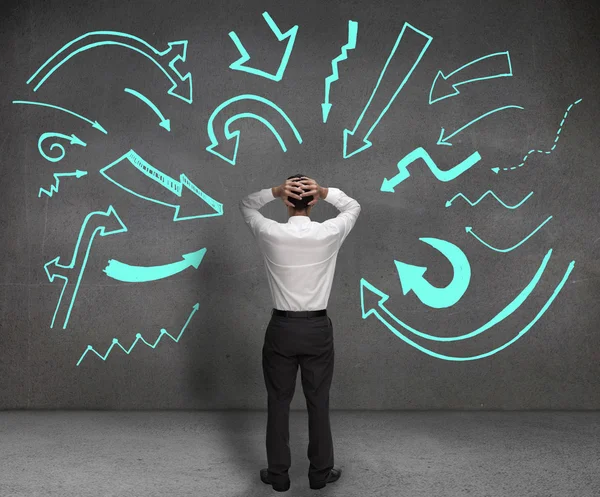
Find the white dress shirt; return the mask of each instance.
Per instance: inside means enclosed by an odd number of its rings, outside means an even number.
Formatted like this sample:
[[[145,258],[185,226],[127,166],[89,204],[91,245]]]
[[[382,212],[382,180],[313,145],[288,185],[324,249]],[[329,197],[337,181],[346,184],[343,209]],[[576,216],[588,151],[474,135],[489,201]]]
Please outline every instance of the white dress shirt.
[[[353,227],[361,210],[360,204],[337,188],[329,187],[327,197],[323,199],[341,211],[337,216],[321,223],[313,221],[307,216],[291,216],[285,224],[264,217],[258,210],[267,203],[275,199],[271,188],[266,188],[247,196],[240,201],[239,206],[243,217],[257,241],[264,260],[274,308],[281,310],[304,311],[326,309],[334,277],[337,255],[341,246]]]

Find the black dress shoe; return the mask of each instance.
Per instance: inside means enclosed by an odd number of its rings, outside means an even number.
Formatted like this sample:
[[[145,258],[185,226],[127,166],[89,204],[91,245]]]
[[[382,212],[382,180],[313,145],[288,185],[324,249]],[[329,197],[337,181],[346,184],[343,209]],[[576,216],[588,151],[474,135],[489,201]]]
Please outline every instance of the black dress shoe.
[[[310,482],[309,484],[311,489],[320,489],[326,486],[327,483],[332,483],[338,480],[341,476],[342,470],[338,468],[332,468],[329,474],[327,479],[323,482],[314,483]]]
[[[280,485],[282,484],[276,484],[270,481],[268,474],[268,468],[264,468],[260,470],[260,477],[262,482],[266,484],[271,484],[274,490],[276,491],[283,492],[289,490],[290,486],[290,481],[288,480],[286,484]]]

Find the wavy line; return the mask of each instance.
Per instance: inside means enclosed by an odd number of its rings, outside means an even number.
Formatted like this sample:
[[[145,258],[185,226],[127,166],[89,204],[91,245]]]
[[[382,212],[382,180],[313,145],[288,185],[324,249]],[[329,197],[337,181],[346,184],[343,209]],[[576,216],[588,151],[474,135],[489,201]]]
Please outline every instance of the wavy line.
[[[526,237],[518,243],[513,246],[506,249],[499,249],[489,244],[483,240],[477,235],[472,231],[472,227],[466,227],[465,230],[468,234],[469,233],[484,245],[493,250],[499,252],[506,253],[518,247],[526,241],[545,225],[553,216],[551,215]]]
[[[472,206],[477,205],[482,199],[488,195],[492,195],[498,202],[508,209],[516,209],[526,201],[534,193],[531,192],[517,204],[512,206],[508,205],[504,202],[493,192],[493,191],[489,190],[483,194],[477,201],[473,202],[469,199],[463,194],[459,193],[453,197],[453,198],[446,202],[445,207],[449,207],[456,198],[460,196],[461,197]]]
[[[333,59],[331,63],[332,69],[332,74],[325,78],[325,92],[324,105],[329,107],[329,96],[331,84],[339,79],[338,64],[348,58],[348,51],[355,49],[357,36],[358,22],[354,21],[348,21],[348,42],[343,46],[342,46],[340,55]],[[324,111],[324,123],[327,119],[328,111]]]
[[[54,193],[58,192],[60,181],[60,176],[75,176],[78,178],[83,176],[87,174],[87,171],[82,171],[78,170],[74,172],[64,173],[54,173],[53,176],[55,180],[54,184],[50,185],[49,190],[47,190],[41,187],[38,193],[38,198],[42,196],[40,194],[45,193],[48,197],[52,197]]]
[[[497,174],[501,170],[505,171],[510,170],[514,170],[523,166],[531,154],[536,153],[547,154],[545,155],[551,154],[556,147],[559,139],[562,128],[569,113],[573,106],[578,104],[583,100],[578,98],[578,100],[569,105],[562,119],[558,129],[556,135],[553,146],[548,151],[538,150],[533,149],[527,152],[527,153],[523,158],[521,163],[516,166],[499,168],[497,167],[491,169]]]
[[[114,346],[118,345],[125,353],[129,355],[131,351],[135,346],[138,340],[142,340],[147,345],[152,348],[155,348],[163,336],[166,335],[176,342],[178,342],[184,332],[192,317],[199,308],[199,303],[196,303],[182,328],[178,337],[176,338],[169,334],[163,327],[159,336],[156,341],[152,344],[148,342],[142,337],[141,333],[136,333],[136,339],[127,351],[119,342],[117,338],[113,338],[111,345],[104,356],[100,355],[90,344],[86,349],[79,360],[76,365],[79,366],[88,351],[94,352],[100,358],[105,361]]]

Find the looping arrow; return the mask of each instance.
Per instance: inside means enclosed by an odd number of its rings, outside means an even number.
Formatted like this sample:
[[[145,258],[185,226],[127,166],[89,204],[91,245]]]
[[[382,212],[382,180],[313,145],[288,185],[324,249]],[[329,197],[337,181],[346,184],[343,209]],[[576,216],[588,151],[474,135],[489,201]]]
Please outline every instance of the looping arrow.
[[[232,63],[229,67],[234,70],[242,71],[269,79],[275,81],[280,81],[283,76],[293,48],[298,29],[297,24],[285,33],[282,33],[269,14],[265,11],[262,15],[272,31],[276,36],[279,42],[281,42],[288,38],[287,45],[278,69],[275,75],[266,72],[258,69],[246,66],[245,63],[250,60],[250,56],[235,32],[231,31],[229,35],[241,55],[239,59]]]
[[[452,306],[459,301],[469,286],[471,274],[471,268],[467,257],[459,247],[445,240],[434,238],[419,238],[424,242],[438,250],[448,259],[453,269],[453,279],[446,287],[440,288],[434,286],[422,276],[427,271],[427,267],[416,266],[395,260],[404,296],[412,290],[424,305],[434,308],[444,308]]]
[[[47,160],[51,162],[57,162],[63,159],[65,155],[65,150],[63,146],[59,143],[55,142],[50,145],[50,151],[57,147],[60,151],[59,157],[52,157],[47,154],[43,151],[42,144],[46,139],[53,138],[57,138],[64,139],[69,141],[71,145],[78,145],[84,147],[88,145],[73,134],[69,136],[61,133],[47,132],[41,135],[38,140],[38,149],[41,155]]]

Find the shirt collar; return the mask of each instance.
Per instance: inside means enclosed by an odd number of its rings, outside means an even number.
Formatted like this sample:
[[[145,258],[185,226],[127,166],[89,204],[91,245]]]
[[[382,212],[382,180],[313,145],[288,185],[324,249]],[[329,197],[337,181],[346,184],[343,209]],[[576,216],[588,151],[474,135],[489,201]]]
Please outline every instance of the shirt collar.
[[[297,216],[290,216],[288,220],[288,223],[293,224],[299,224],[310,223],[311,221],[310,217],[308,216],[299,215]]]

